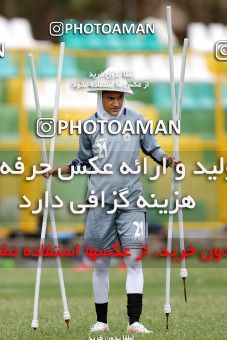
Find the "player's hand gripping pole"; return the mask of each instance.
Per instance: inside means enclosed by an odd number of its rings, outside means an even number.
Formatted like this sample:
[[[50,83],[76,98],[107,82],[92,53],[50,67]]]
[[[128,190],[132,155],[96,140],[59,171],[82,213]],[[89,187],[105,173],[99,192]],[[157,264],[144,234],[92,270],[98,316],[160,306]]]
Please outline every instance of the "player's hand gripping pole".
[[[167,18],[168,40],[169,61],[170,73],[171,96],[172,108],[172,119],[176,122],[181,116],[181,112],[183,89],[183,85],[185,72],[186,58],[187,49],[188,43],[188,39],[184,39],[183,55],[182,60],[180,80],[178,95],[178,104],[176,108],[175,84],[174,77],[173,54],[172,24],[171,13],[171,7],[167,5]],[[166,326],[168,330],[168,318],[171,311],[170,300],[170,283],[171,265],[171,261],[170,257],[167,257],[166,272],[166,299],[164,309],[166,316]],[[168,234],[167,249],[171,254],[172,244],[173,214],[169,214],[168,227]],[[178,212],[180,236],[180,244],[181,252],[184,248],[184,238],[183,217],[182,210]],[[175,177],[175,170],[173,167],[171,178],[170,206],[170,210],[172,210],[174,205],[174,199]],[[178,136],[174,134],[174,157],[179,160],[179,141]],[[180,274],[183,279],[184,284],[184,288],[185,300],[186,302],[186,294],[185,279],[187,275],[187,271],[185,267],[185,260],[181,265],[181,270]],[[179,182],[178,187],[179,196],[181,196],[181,187]]]
[[[38,264],[37,269],[34,300],[33,319],[31,325],[33,329],[38,329],[38,310],[39,296],[40,284],[42,265],[42,255],[40,255],[38,259]],[[60,49],[57,80],[54,107],[53,117],[55,121],[57,120],[60,90],[61,77],[63,64],[64,52],[64,42],[60,45]],[[59,280],[63,306],[64,311],[63,313],[63,317],[67,324],[68,325],[70,318],[70,314],[68,310],[67,300],[65,290],[61,261],[59,255],[56,259],[57,263]],[[46,190],[47,190],[50,209],[50,216],[52,232],[53,237],[55,246],[58,246],[57,234],[54,213],[52,206],[51,183],[51,175],[47,180],[46,186]],[[35,72],[33,56],[29,54],[30,60],[32,80],[35,100],[37,114],[38,118],[41,118],[41,111],[38,93],[38,90]],[[45,244],[46,228],[47,226],[48,210],[49,209],[45,208],[43,217],[40,243],[40,247]],[[52,168],[54,157],[55,137],[53,136],[51,140],[50,151],[49,163]],[[42,149],[43,161],[48,164],[45,144],[44,139],[42,139]]]

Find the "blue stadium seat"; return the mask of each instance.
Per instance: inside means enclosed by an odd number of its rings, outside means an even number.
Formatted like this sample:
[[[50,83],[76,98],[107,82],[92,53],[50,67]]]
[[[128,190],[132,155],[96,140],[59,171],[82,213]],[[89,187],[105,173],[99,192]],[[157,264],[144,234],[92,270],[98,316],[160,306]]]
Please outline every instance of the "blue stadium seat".
[[[0,79],[4,79],[16,77],[18,74],[18,66],[15,60],[7,53],[4,58],[0,58]]]
[[[165,83],[155,83],[153,84],[152,97],[152,102],[158,109],[169,110],[171,111],[171,101],[170,86],[168,82],[163,82]]]
[[[124,43],[124,50],[130,50],[141,51],[143,48],[143,43],[140,35],[130,34],[125,34],[121,37],[123,37]],[[137,24],[136,22],[128,21],[126,21],[126,24],[130,25],[131,23],[136,24]]]
[[[195,90],[194,86],[196,85],[189,83],[185,83],[183,89],[183,95],[182,106],[182,110],[190,111],[197,110],[198,108],[198,102],[195,94]],[[177,86],[177,90],[176,94],[178,95],[178,84]],[[177,98],[176,99],[177,101]]]
[[[61,41],[65,42],[66,47],[79,49],[100,50],[133,50],[137,51],[146,50],[158,50],[162,48],[162,47],[156,35],[149,34],[145,35],[139,34],[127,34],[121,35],[117,33],[111,34],[101,34],[103,33],[96,34],[96,32],[89,34],[74,34],[73,31],[68,31],[67,34],[63,34],[60,38]],[[69,24],[80,23],[76,20],[68,20],[64,22],[64,25]],[[93,19],[88,21],[84,21],[83,24],[90,23],[97,23]],[[116,23],[113,21],[106,21],[112,26]],[[136,24],[136,22],[127,21],[126,24],[130,25],[131,23]]]
[[[224,109],[227,109],[227,85],[223,85],[222,90],[222,102],[224,106]]]
[[[63,79],[64,78],[77,77],[82,75],[83,74],[80,70],[78,66],[77,61],[76,59],[70,56],[65,56],[64,59],[62,74]]]
[[[41,54],[39,58],[35,61],[35,69],[37,77],[45,78],[46,77],[56,77],[57,75],[57,62],[58,62],[57,58],[47,54]],[[73,57],[65,55],[64,58],[63,68],[62,73],[62,78],[78,77],[83,75],[83,72],[80,71],[78,65],[77,60]],[[27,56],[26,61],[26,73],[29,78],[31,76],[31,72],[29,59]]]
[[[9,85],[8,79],[17,77],[18,75],[18,66],[16,61],[7,53],[4,58],[0,58],[0,102],[3,103],[7,103],[9,95],[8,92],[9,92],[8,83]]]
[[[49,78],[58,76],[57,75],[57,60],[48,54],[46,53],[42,53],[39,57],[38,61],[36,65],[36,73],[37,77],[51,77]]]
[[[164,82],[162,83],[154,83],[153,86],[152,97],[153,95],[153,104],[159,108],[160,109],[164,109],[171,110],[172,106],[171,101],[171,97],[170,86],[169,82]],[[196,110],[197,108],[197,101],[195,96],[194,89],[192,84],[186,83],[184,86],[183,93],[182,110],[188,110],[186,111]],[[178,84],[176,84],[176,102],[177,100],[178,88]]]
[[[65,42],[65,46],[69,48],[81,49],[85,49],[88,48],[86,36],[82,34],[74,34],[72,30],[71,30],[66,33],[68,34],[63,34],[60,38],[61,43],[62,42]],[[80,21],[72,19],[74,20],[66,20],[64,23],[64,25],[69,24],[80,23],[78,22]]]
[[[194,84],[196,99],[197,97],[197,108],[201,110],[214,110],[215,104],[215,99],[214,88],[213,84],[205,83]]]
[[[153,34],[149,33],[151,34],[146,34],[139,36],[142,41],[141,42],[143,51],[144,50],[161,50],[163,47],[159,41],[156,34]]]
[[[0,117],[1,121],[0,128],[0,132],[1,140],[11,139],[15,139],[19,138],[19,112],[18,108],[14,106],[9,106],[8,104],[2,105],[1,103],[1,108]]]
[[[96,34],[95,30],[90,34],[84,34],[82,35],[84,43],[84,48],[91,50],[99,50],[103,49],[102,42],[100,38],[103,35],[99,34]],[[85,21],[84,20],[83,25],[86,25],[86,23],[93,24],[97,23],[97,22],[93,20],[88,20],[90,21]]]
[[[125,45],[123,35],[117,34],[119,33],[116,33],[112,34],[104,35],[106,34],[99,35],[102,42],[102,45],[103,49],[110,50],[123,50],[125,49]],[[115,23],[114,21],[107,21],[106,23],[110,24],[112,28]]]

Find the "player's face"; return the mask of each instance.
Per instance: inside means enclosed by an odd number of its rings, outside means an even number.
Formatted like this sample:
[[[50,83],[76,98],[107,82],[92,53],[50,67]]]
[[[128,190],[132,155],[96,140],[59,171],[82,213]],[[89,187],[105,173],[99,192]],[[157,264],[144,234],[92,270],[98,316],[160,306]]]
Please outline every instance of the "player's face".
[[[105,111],[109,113],[110,115],[117,116],[121,109],[123,104],[124,97],[124,93],[115,91],[104,91],[102,97],[103,109],[104,107]]]

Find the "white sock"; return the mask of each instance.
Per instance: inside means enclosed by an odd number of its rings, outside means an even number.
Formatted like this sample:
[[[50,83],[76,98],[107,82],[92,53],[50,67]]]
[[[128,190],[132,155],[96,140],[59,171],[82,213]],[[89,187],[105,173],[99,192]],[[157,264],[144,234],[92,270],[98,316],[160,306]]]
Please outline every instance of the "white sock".
[[[93,290],[95,303],[104,303],[108,302],[109,282],[109,269],[111,257],[101,257],[96,260],[94,264],[93,277],[92,276]]]
[[[144,279],[142,266],[142,262],[140,261],[136,261],[135,259],[139,257],[141,249],[130,249],[130,252],[131,256],[127,257],[125,257],[125,263],[127,268],[126,289],[127,294],[131,294],[135,293],[142,294],[143,292]]]

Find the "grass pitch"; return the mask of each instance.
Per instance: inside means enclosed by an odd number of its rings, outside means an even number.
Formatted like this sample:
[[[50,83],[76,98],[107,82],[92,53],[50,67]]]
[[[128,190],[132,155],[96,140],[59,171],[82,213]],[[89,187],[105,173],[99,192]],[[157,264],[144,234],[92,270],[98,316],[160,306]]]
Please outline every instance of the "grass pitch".
[[[91,281],[92,272],[76,272],[72,269],[64,269],[65,282],[70,312],[72,317],[68,331],[62,317],[62,307],[56,269],[44,269],[42,274],[39,310],[39,328],[35,332],[31,328],[34,288],[36,269],[1,269],[0,310],[0,339],[89,339],[89,328],[95,321],[95,317]],[[165,316],[163,312],[165,285],[165,269],[146,268],[144,271],[145,281],[143,311],[141,322],[154,331],[152,335],[134,335],[132,339],[227,339],[227,269],[189,269],[189,275],[187,280],[188,304],[184,303],[182,282],[180,278],[178,269],[172,269],[171,280],[171,302],[172,312],[170,316],[170,329],[166,332],[165,323]],[[107,333],[98,335],[91,334],[92,339],[112,340],[121,339],[127,335],[126,330],[127,323],[125,285],[125,279],[126,273],[117,269],[110,269],[110,278],[109,324],[111,331]]]

